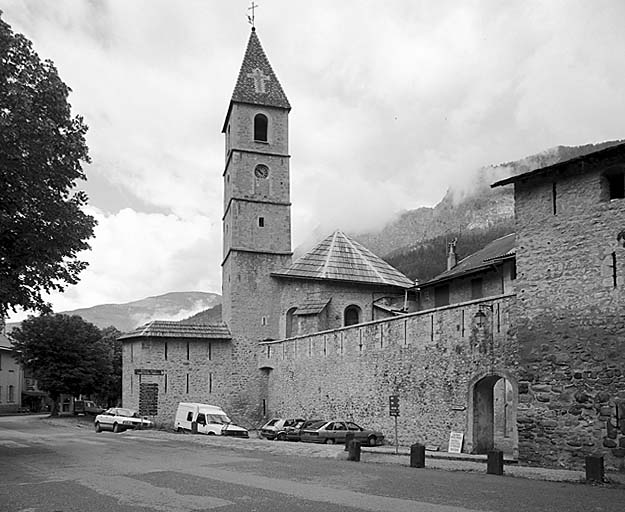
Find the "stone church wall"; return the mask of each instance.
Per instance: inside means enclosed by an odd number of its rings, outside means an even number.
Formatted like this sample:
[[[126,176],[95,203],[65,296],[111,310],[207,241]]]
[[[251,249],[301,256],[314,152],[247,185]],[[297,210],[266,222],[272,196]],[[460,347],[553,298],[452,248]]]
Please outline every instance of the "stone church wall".
[[[395,289],[387,293],[383,290],[375,291],[375,287],[350,285],[342,282],[305,280],[297,279],[280,279],[281,310],[285,313],[293,307],[301,306],[306,300],[312,297],[327,297],[332,299],[325,308],[326,324],[322,330],[338,329],[344,326],[344,313],[346,308],[351,305],[357,305],[361,311],[361,321],[365,322],[375,320],[373,302],[377,299],[389,296],[400,296]],[[280,336],[285,338],[287,317],[284,313],[280,319]],[[306,324],[301,327],[305,328]]]
[[[519,273],[516,284],[518,301],[517,316],[521,366],[520,371],[518,420],[520,454],[528,461],[552,465],[582,466],[585,454],[604,454],[607,467],[624,467],[625,442],[625,321],[623,314],[625,299],[625,249],[617,241],[617,233],[625,227],[625,199],[604,200],[600,168],[585,163],[578,174],[517,182],[515,189],[517,228],[517,266]]]
[[[514,376],[517,354],[516,339],[510,323],[510,311],[515,299],[510,296],[491,297],[486,301],[475,301],[443,308],[287,340],[262,344],[259,364],[268,375],[268,410],[270,415],[349,419],[365,427],[382,429],[390,443],[394,441],[394,419],[389,416],[388,395],[399,394],[401,414],[398,420],[399,443],[405,445],[419,441],[446,449],[450,431],[470,432],[472,415],[470,391],[471,383],[502,368]],[[487,319],[482,328],[476,327],[475,316],[481,304],[486,304]],[[465,451],[471,451],[471,438],[465,441]]]

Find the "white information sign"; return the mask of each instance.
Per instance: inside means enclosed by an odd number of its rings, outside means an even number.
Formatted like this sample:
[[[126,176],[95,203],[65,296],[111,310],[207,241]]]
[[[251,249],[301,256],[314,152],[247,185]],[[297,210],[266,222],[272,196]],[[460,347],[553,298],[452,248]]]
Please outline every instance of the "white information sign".
[[[451,432],[450,435],[448,449],[448,453],[461,453],[462,449],[464,433],[462,432]]]

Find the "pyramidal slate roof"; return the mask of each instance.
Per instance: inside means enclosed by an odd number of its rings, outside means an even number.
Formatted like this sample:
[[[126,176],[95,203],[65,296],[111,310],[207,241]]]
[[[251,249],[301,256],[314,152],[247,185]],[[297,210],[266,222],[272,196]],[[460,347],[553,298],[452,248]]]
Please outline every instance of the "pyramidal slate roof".
[[[231,334],[226,324],[194,324],[172,321],[152,321],[142,326],[122,335],[118,339],[126,339],[144,337],[192,338],[215,339],[231,340]]]
[[[512,233],[494,240],[485,246],[485,247],[461,260],[452,268],[443,272],[431,280],[420,284],[420,286],[431,285],[438,282],[458,277],[479,271],[501,260],[514,257],[516,252],[515,233]]]
[[[252,28],[246,51],[233,93],[224,125],[225,130],[232,106],[234,102],[253,104],[291,109],[290,104],[275,73],[274,72],[264,51],[254,28]]]
[[[323,280],[328,280],[410,288],[414,286],[414,282],[357,242],[338,230],[321,242],[310,251],[299,258],[289,267],[271,274],[280,277],[286,277]]]

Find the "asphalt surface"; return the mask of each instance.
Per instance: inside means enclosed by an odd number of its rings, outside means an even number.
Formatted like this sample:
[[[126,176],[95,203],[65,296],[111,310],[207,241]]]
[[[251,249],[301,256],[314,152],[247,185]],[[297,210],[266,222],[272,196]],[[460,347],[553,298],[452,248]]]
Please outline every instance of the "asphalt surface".
[[[484,462],[427,458],[426,469],[409,468],[407,455],[394,455],[394,446],[363,450],[361,463],[348,461],[343,447],[269,441],[257,438],[239,439],[179,434],[161,431],[128,431],[122,434],[94,433],[91,422],[74,418],[55,420],[38,417],[0,418],[0,512],[21,512],[117,511],[126,512],[171,511],[191,512],[216,509],[227,512],[252,511],[422,511],[445,512],[490,511],[624,511],[625,488],[615,485],[593,485],[531,480],[510,476],[506,466],[506,476],[486,475]],[[449,465],[444,472],[433,465]],[[473,464],[470,470],[459,466]]]

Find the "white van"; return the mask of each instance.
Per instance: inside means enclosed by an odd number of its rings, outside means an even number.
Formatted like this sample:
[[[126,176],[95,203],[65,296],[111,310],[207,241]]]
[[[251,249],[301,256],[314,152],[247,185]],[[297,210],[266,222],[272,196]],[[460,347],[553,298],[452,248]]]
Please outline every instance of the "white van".
[[[222,435],[248,438],[249,434],[247,429],[234,425],[226,414],[220,407],[201,403],[179,403],[173,428],[179,432],[192,431],[192,422],[197,423],[197,432],[210,435]]]

